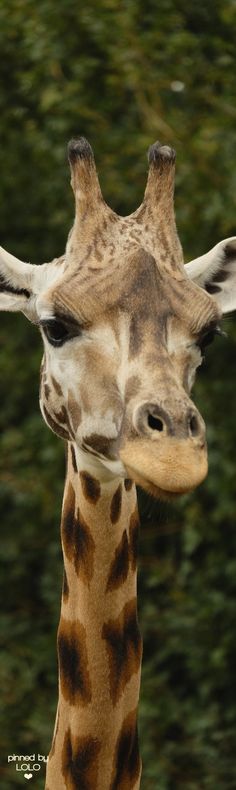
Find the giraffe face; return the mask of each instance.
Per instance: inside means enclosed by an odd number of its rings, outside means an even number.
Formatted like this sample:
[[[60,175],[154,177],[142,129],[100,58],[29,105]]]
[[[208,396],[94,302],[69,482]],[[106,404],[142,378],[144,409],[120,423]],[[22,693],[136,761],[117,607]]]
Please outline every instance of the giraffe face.
[[[21,262],[0,248],[0,308],[8,310],[19,310],[40,326],[45,348],[41,377],[40,400],[43,416],[54,432],[74,445],[83,456],[85,467],[93,462],[110,475],[128,475],[156,496],[175,495],[192,489],[204,479],[207,471],[207,459],[204,423],[189,395],[205,345],[214,337],[221,314],[236,308],[236,241],[234,237],[221,242],[207,254],[185,266],[175,224],[173,202],[174,180],[174,153],[169,147],[156,144],[150,149],[148,180],[142,205],[127,218],[118,217],[105,203],[100,189],[91,148],[83,138],[69,145],[69,156],[76,209],[74,225],[68,239],[65,256],[39,267]]]
[[[120,265],[119,258],[113,258],[112,269],[97,269],[92,255],[88,259],[87,266],[63,278],[62,282],[40,296],[37,301],[37,309],[45,347],[41,378],[40,399],[42,413],[49,426],[60,436],[74,443],[80,449],[98,459],[110,472],[127,474],[126,470],[145,487],[155,493],[167,490],[163,486],[142,477],[143,459],[147,462],[152,452],[156,458],[167,448],[168,464],[173,454],[184,448],[186,467],[196,453],[200,455],[201,463],[205,463],[205,430],[203,421],[189,397],[196,370],[201,363],[200,345],[209,331],[213,332],[219,316],[219,311],[213,299],[186,279],[175,283],[173,289],[171,277],[163,278],[152,255],[131,245],[126,262]],[[188,317],[189,308],[197,300],[202,323],[196,328]],[[143,455],[138,469],[134,469],[134,453]],[[162,481],[168,477],[166,466],[162,459]],[[183,485],[188,487],[189,474]],[[112,289],[109,282],[112,271]],[[179,478],[176,486],[182,486]],[[183,321],[183,311],[187,318]]]

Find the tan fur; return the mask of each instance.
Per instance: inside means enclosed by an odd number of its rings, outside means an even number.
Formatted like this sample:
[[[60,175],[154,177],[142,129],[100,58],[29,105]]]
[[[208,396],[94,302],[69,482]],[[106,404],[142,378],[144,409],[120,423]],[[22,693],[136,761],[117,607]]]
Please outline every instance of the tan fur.
[[[64,635],[71,640],[74,632],[77,649],[81,638],[80,657],[80,674],[73,673],[74,683],[60,669],[59,702],[59,714],[58,725],[47,769],[47,785],[50,790],[63,790],[67,788],[80,788],[80,783],[73,784],[73,770],[76,776],[76,738],[93,738],[96,743],[95,755],[81,780],[88,783],[89,790],[104,790],[112,787],[112,776],[115,772],[117,741],[125,718],[131,714],[139,696],[141,651],[141,644],[139,635],[137,648],[133,642],[127,644],[131,654],[127,656],[119,675],[114,662],[115,658],[109,640],[109,633],[122,631],[132,612],[136,612],[136,564],[134,557],[132,534],[137,524],[136,494],[133,486],[127,492],[123,483],[116,480],[101,485],[98,497],[98,489],[94,486],[94,505],[92,499],[93,488],[85,487],[84,478],[74,472],[71,459],[69,454],[68,465],[68,482],[66,486],[62,517],[62,541],[69,594],[63,597],[58,639]],[[68,528],[68,539],[71,534],[70,549],[66,540],[63,527],[70,506],[73,512],[79,508],[83,521],[89,524],[90,536],[94,545],[93,564],[87,566],[87,580],[85,573],[86,565],[78,569],[73,549],[74,541],[72,533]],[[119,575],[119,565],[113,565],[123,538],[124,524],[130,523],[128,539],[128,565],[125,577]],[[122,500],[115,526],[111,519],[111,505],[120,484]],[[72,744],[72,757],[66,769],[64,738],[69,730]],[[140,762],[138,772],[124,787],[138,788],[137,779],[140,775]],[[92,784],[93,771],[97,782]],[[111,584],[112,570],[114,580]],[[88,499],[88,490],[92,493]]]

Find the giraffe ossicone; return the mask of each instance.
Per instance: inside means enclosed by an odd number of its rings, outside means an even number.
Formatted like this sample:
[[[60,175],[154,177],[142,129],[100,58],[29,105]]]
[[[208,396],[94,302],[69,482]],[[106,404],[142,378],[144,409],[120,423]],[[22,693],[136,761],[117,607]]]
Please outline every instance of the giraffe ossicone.
[[[149,149],[149,171],[142,205],[128,217],[120,217],[108,207],[102,195],[91,147],[83,137],[70,142],[68,151],[75,202],[75,218],[63,256],[40,266],[22,262],[0,247],[0,309],[23,312],[28,319],[39,326],[45,346],[41,371],[40,404],[43,416],[50,428],[68,444],[68,458],[61,526],[64,567],[62,605],[58,636],[59,682],[58,710],[53,742],[47,767],[46,790],[139,790],[141,770],[137,731],[137,716],[142,648],[137,619],[136,587],[138,518],[135,482],[157,497],[171,497],[187,492],[202,482],[207,472],[207,454],[204,422],[190,396],[197,368],[201,363],[203,350],[218,331],[222,313],[236,309],[236,237],[219,242],[210,252],[185,265],[175,223],[174,204],[175,152],[170,148],[157,143]]]

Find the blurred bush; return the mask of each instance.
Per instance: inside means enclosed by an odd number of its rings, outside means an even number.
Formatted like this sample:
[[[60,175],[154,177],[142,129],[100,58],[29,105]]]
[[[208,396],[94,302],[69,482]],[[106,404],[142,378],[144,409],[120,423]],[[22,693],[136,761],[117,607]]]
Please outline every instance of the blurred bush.
[[[64,148],[70,136],[87,135],[94,149],[104,194],[114,209],[125,214],[135,209],[142,198],[146,175],[146,149],[157,138],[176,146],[178,157],[176,187],[177,221],[187,260],[202,253],[223,237],[235,234],[236,184],[235,149],[235,33],[236,11],[234,0],[206,0],[187,4],[181,0],[128,0],[87,0],[86,4],[66,0],[12,0],[0,4],[1,65],[0,70],[0,177],[1,244],[21,258],[39,263],[62,253],[74,211]],[[228,340],[220,338],[209,351],[207,364],[200,373],[194,397],[207,422],[210,457],[209,478],[201,488],[171,509],[140,496],[142,520],[140,552],[139,605],[145,644],[140,712],[140,724],[143,759],[142,790],[233,790],[236,786],[235,747],[236,722],[235,655],[236,518],[235,321],[227,319]],[[0,508],[2,552],[1,677],[1,720],[2,790],[18,787],[22,780],[7,765],[7,755],[49,751],[57,697],[56,656],[56,630],[59,613],[62,564],[59,536],[59,526],[64,470],[64,447],[42,423],[37,403],[38,374],[42,346],[36,330],[20,316],[0,316],[1,403]]]

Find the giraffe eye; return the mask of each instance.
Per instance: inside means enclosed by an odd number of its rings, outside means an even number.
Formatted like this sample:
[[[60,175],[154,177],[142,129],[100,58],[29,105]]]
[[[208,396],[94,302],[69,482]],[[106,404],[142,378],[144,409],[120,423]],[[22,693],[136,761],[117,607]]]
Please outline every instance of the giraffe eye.
[[[214,330],[210,330],[212,331],[206,333],[206,334],[201,337],[197,345],[199,346],[201,352],[203,353],[206,347],[211,344],[214,340],[215,336],[215,332]]]
[[[227,334],[221,329],[222,328],[218,325],[214,327],[205,332],[199,339],[198,343],[197,344],[202,354],[204,353],[206,347],[212,343],[217,335],[221,335],[225,336]]]
[[[41,324],[44,332],[49,342],[54,346],[61,346],[69,339],[74,335],[70,328],[65,325],[62,321],[56,320],[50,320]]]

